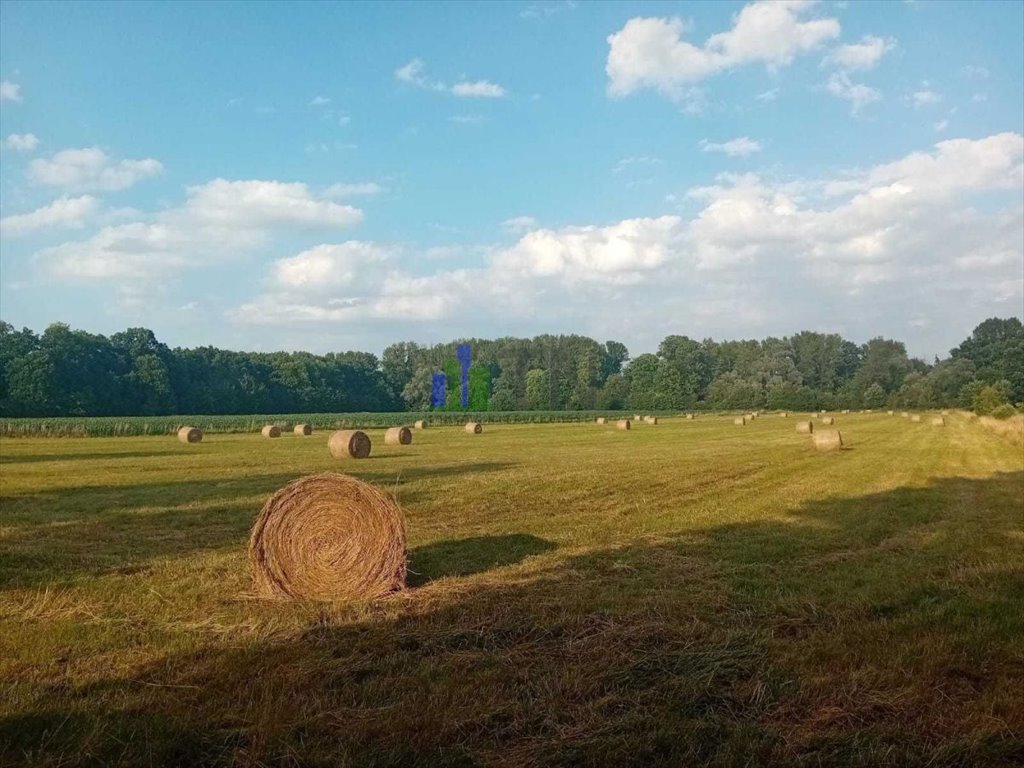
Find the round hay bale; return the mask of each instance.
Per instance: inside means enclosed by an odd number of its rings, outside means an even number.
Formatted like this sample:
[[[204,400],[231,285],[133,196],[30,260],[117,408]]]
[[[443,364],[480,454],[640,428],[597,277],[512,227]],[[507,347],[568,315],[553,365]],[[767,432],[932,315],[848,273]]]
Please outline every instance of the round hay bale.
[[[478,434],[482,433],[482,425],[478,422],[468,422],[465,426],[465,432],[469,434]]]
[[[938,416],[931,419],[931,424],[934,426],[940,426],[944,427],[946,425],[945,416]]]
[[[781,418],[787,418],[789,414],[787,413],[789,412],[782,412],[779,414]]]
[[[313,431],[312,425],[307,423],[300,424],[296,424],[293,430],[295,435],[304,436],[308,436],[312,435]]]
[[[841,434],[838,430],[824,430],[813,433],[813,440],[815,448],[820,451],[830,451],[842,449],[843,445]]]
[[[387,429],[385,433],[385,445],[407,445],[412,443],[412,431],[407,427],[402,426]]]
[[[369,599],[404,589],[406,574],[406,533],[404,516],[398,504],[369,484],[343,474],[329,473],[299,478],[278,491],[265,503],[252,529],[249,545],[249,557],[256,592],[263,596],[279,598],[345,599]]]
[[[850,413],[850,409],[844,409],[840,412],[843,414],[848,414]]]
[[[904,418],[909,418],[910,416],[910,414],[909,413],[904,411],[905,412],[901,412],[901,417]]]
[[[801,421],[796,423],[796,432],[803,434],[812,434],[814,430],[813,427],[813,422],[808,420],[809,421]]]
[[[631,421],[627,419],[617,421],[616,425],[618,429],[623,430],[631,430]]]
[[[694,414],[692,413],[688,413],[685,418],[687,419],[685,420],[693,420],[694,418]]]
[[[632,421],[640,421],[642,417],[638,414],[634,414]]]
[[[658,418],[653,416],[647,416],[644,418],[644,422],[651,425],[658,425]]]
[[[424,420],[417,420],[414,424],[414,428],[419,429],[427,429],[427,422]]]
[[[371,449],[371,442],[369,438],[364,432],[357,430],[340,430],[333,433],[329,439],[328,446],[330,452],[333,457],[338,459],[349,458],[363,459],[369,456]]]
[[[734,425],[747,425],[747,416],[741,416],[734,419]]]
[[[187,443],[198,443],[202,441],[203,437],[203,432],[198,428],[187,426],[181,426],[177,432],[177,437],[180,442]]]
[[[895,412],[892,410],[890,410],[886,412],[888,416],[894,416]]]
[[[910,418],[912,422],[919,422],[922,420],[921,419],[920,415],[915,414],[910,417]]]
[[[595,421],[597,425],[602,425],[606,424],[606,418],[602,417],[598,417]]]
[[[262,436],[266,438],[276,438],[280,437],[281,433],[280,427],[276,425],[265,425],[261,431]]]
[[[835,421],[834,417],[828,416],[820,418],[820,420],[823,425],[830,425],[828,426],[834,425]]]

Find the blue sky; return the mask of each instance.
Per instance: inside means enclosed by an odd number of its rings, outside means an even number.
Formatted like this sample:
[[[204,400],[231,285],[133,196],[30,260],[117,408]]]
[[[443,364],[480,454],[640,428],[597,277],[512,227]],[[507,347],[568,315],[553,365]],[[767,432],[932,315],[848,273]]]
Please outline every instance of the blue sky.
[[[634,354],[653,350],[668,333],[731,338],[782,335],[804,329],[836,331],[860,342],[878,334],[900,338],[918,355],[944,354],[986,316],[1021,315],[1024,301],[1024,56],[1022,3],[308,3],[19,3],[0,4],[0,318],[39,329],[58,319],[100,333],[143,324],[172,344],[258,349],[379,350],[391,341],[566,332],[623,340]]]

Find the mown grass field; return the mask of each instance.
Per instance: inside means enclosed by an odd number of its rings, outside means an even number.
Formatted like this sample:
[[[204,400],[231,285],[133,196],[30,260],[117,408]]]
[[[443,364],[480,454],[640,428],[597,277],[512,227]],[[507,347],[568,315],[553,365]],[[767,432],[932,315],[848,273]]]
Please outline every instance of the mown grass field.
[[[382,430],[372,430],[373,456],[342,464],[328,456],[325,433],[267,441],[258,435],[212,435],[193,447],[168,437],[0,439],[0,765],[490,766],[755,765],[1020,765],[1024,758],[1024,458],[1022,447],[955,413],[944,429],[881,414],[836,417],[850,450],[818,455],[789,419],[766,415],[744,428],[725,416],[667,420],[627,432],[591,424],[490,425],[476,438],[453,426],[417,432],[409,447],[384,446]],[[300,475],[343,470],[393,492],[407,512],[412,583],[405,593],[367,605],[271,603],[250,598],[245,546],[251,523],[268,494]]]

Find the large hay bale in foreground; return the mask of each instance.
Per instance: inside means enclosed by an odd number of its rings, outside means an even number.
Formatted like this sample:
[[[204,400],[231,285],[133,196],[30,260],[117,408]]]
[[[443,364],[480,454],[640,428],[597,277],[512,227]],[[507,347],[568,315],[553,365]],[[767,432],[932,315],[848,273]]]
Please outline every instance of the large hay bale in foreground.
[[[834,417],[822,417],[820,420],[823,425],[830,425],[828,426],[834,425],[835,421]]]
[[[820,451],[830,451],[842,449],[843,445],[841,434],[838,430],[824,430],[813,433],[813,440],[815,448]]]
[[[618,429],[623,430],[631,430],[631,421],[627,419],[617,421],[616,425]]]
[[[482,424],[475,422],[468,422],[465,426],[466,433],[471,434],[478,434],[482,433]]]
[[[177,432],[177,436],[178,440],[184,443],[198,443],[202,441],[203,437],[203,432],[198,428],[190,426],[181,426]]]
[[[796,432],[803,434],[813,434],[813,422],[808,420],[809,421],[801,421],[796,423]]]
[[[424,420],[417,420],[414,424],[414,428],[419,429],[427,429],[427,422]]]
[[[946,426],[945,416],[938,416],[931,419],[931,424],[934,426]]]
[[[280,437],[281,433],[280,427],[276,425],[265,425],[261,431],[262,436],[266,438],[276,438]]]
[[[371,449],[371,442],[369,438],[364,432],[357,430],[340,430],[333,433],[329,439],[328,444],[329,451],[334,458],[352,458],[361,459],[369,456]]]
[[[747,425],[747,416],[741,416],[734,419],[734,425]]]
[[[385,433],[385,445],[407,445],[412,443],[412,431],[407,427],[402,426],[387,429]]]
[[[602,417],[598,417],[595,421],[597,425],[602,425],[606,424],[606,418]]]
[[[406,534],[404,516],[398,504],[369,484],[342,474],[330,473],[301,478],[280,489],[265,503],[252,529],[249,545],[249,556],[256,593],[268,598],[366,599],[379,597],[403,589],[406,576]]]
[[[300,424],[296,424],[293,430],[294,434],[300,436],[308,436],[312,435],[313,431],[312,425],[307,423]]]

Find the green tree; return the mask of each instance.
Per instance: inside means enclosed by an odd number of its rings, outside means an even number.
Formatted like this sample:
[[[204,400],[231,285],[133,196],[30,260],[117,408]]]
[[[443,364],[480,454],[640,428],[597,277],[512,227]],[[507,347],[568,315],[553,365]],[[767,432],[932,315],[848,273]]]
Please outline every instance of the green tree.
[[[527,372],[526,381],[526,391],[527,409],[532,410],[548,410],[550,401],[550,388],[551,384],[549,371],[540,369],[532,369]]]

